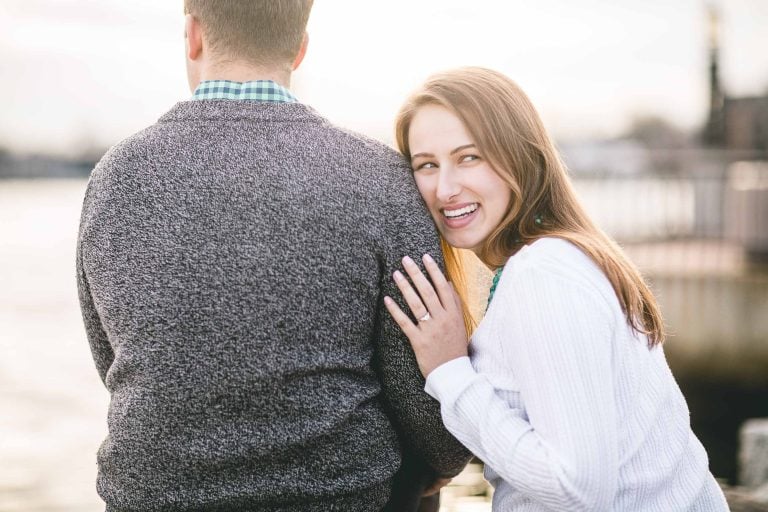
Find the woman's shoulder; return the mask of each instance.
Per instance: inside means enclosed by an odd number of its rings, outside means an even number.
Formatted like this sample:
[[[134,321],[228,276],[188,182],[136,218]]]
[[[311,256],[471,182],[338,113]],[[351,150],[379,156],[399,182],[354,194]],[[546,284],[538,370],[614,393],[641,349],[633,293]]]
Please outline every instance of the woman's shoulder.
[[[502,286],[502,281],[506,281],[504,288],[515,288],[515,282],[529,279],[540,285],[550,283],[555,286],[559,285],[578,288],[584,291],[593,292],[611,303],[615,297],[612,286],[602,270],[580,247],[565,239],[554,237],[543,237],[524,247],[507,261],[499,285]]]
[[[574,271],[590,273],[595,271],[602,274],[599,268],[591,258],[579,247],[573,243],[562,238],[552,237],[543,237],[524,247],[508,260],[505,271],[509,268],[516,272],[523,272],[529,270],[540,270],[567,278],[574,277]]]

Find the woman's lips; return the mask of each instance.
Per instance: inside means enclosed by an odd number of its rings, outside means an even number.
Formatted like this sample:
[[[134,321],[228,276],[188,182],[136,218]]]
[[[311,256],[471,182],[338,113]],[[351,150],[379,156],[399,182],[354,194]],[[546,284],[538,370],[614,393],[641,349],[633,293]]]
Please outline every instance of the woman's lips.
[[[463,228],[472,222],[476,216],[480,206],[476,203],[466,203],[464,204],[452,205],[452,206],[441,209],[443,223],[447,227],[453,229]],[[453,217],[447,215],[446,211],[455,213],[461,210],[468,210],[467,212]]]

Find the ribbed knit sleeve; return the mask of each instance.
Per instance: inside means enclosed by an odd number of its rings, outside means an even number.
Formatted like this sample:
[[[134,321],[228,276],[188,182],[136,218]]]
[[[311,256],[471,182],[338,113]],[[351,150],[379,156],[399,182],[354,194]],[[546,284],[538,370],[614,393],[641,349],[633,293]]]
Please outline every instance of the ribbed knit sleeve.
[[[502,379],[475,371],[467,358],[455,360],[435,370],[427,379],[427,391],[441,401],[443,418],[450,431],[514,488],[545,507],[557,510],[605,510],[613,503],[617,490],[619,471],[617,412],[614,395],[611,341],[614,316],[603,297],[588,286],[536,262],[522,262],[503,277],[489,312],[487,338],[499,341],[495,354]],[[509,394],[520,394],[524,408],[510,406]]]

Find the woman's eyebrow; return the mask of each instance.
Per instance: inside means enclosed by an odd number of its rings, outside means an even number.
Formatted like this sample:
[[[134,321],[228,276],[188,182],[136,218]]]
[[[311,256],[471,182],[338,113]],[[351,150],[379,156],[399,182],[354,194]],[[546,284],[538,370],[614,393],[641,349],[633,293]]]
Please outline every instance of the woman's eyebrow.
[[[463,150],[476,147],[476,145],[472,143],[460,146],[454,149],[450,153],[451,156]],[[422,153],[413,154],[411,157],[411,161],[419,157],[425,157],[430,158],[434,157],[434,154],[426,152],[420,152]]]
[[[463,150],[476,147],[476,145],[472,143],[464,145],[463,145],[456,148],[449,153],[452,155]]]

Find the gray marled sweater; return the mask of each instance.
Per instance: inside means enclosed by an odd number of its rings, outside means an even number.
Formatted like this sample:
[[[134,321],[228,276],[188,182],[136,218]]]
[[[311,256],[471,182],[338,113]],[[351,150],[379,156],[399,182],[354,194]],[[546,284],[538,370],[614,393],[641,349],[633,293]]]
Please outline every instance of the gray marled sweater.
[[[438,404],[422,391],[423,383],[409,345],[382,306],[385,293],[397,297],[390,277],[403,255],[439,254],[437,236],[402,159],[384,145],[334,127],[305,105],[225,101],[180,102],[156,124],[113,147],[93,171],[84,202],[77,253],[77,277],[85,326],[97,369],[111,395],[108,417],[109,434],[98,451],[98,491],[110,510],[151,511],[156,510],[379,511],[389,496],[392,477],[400,464],[403,443],[414,448],[439,474],[452,475],[461,470],[469,455],[442,426]]]

